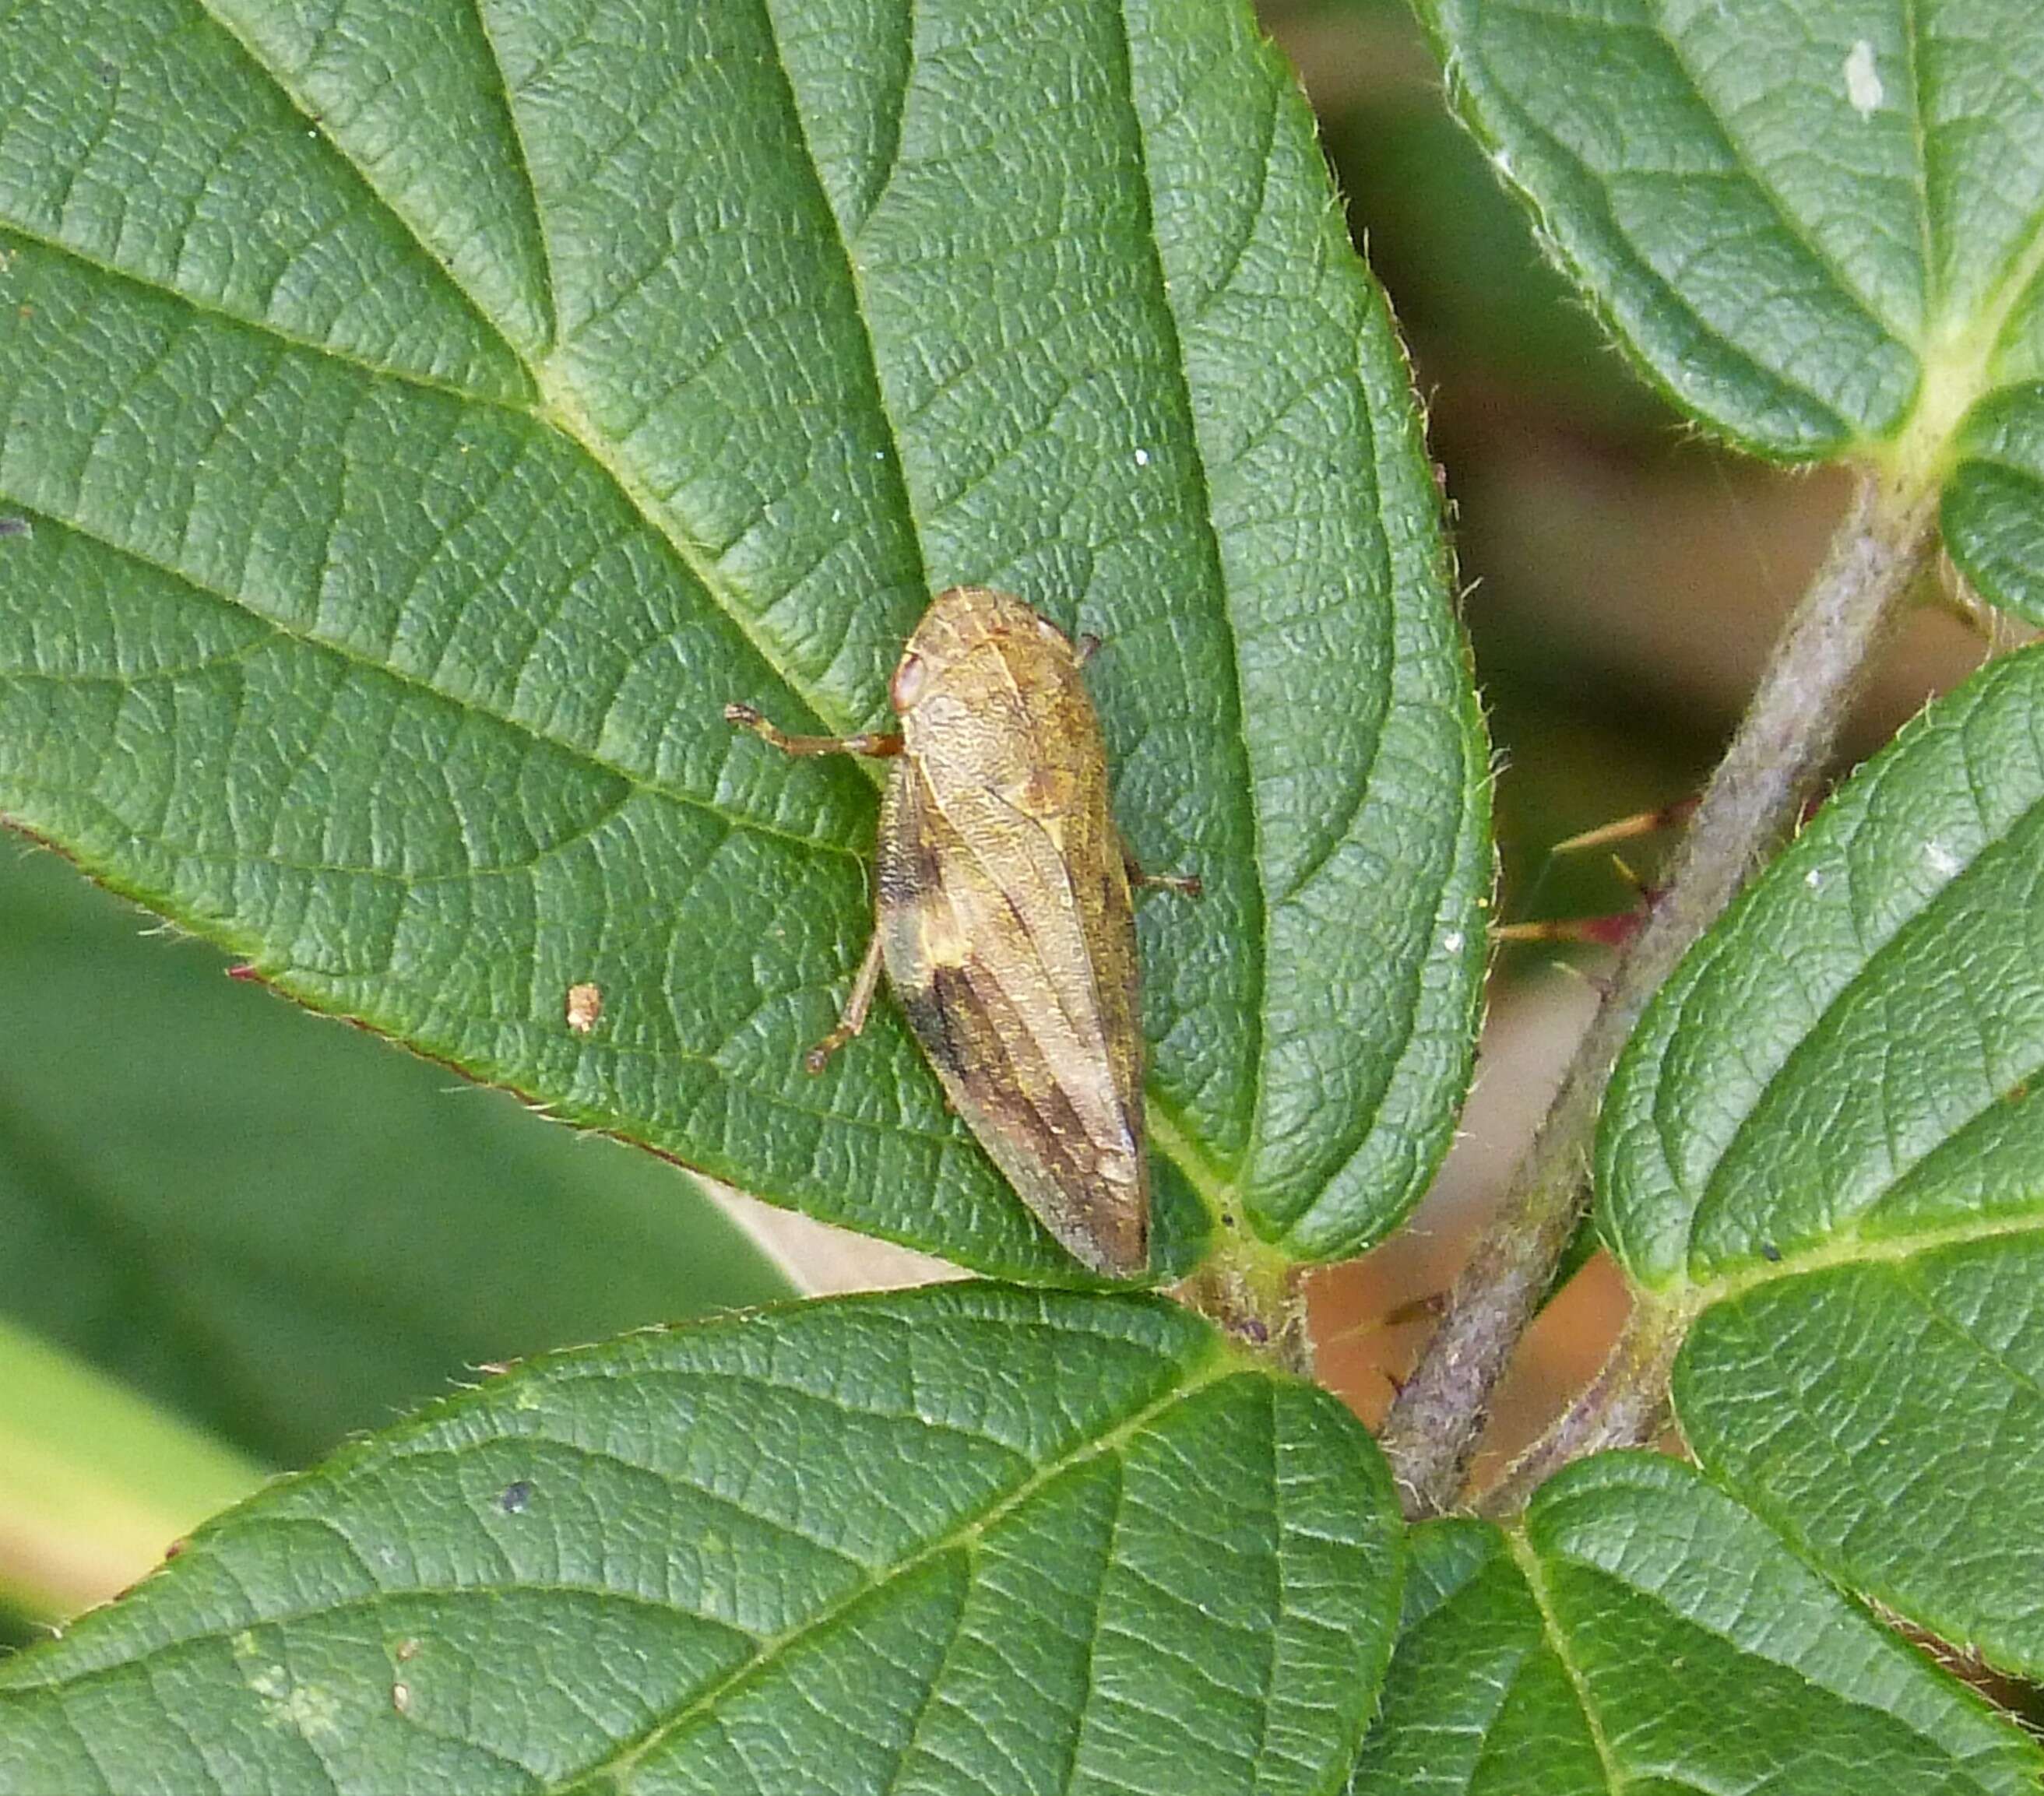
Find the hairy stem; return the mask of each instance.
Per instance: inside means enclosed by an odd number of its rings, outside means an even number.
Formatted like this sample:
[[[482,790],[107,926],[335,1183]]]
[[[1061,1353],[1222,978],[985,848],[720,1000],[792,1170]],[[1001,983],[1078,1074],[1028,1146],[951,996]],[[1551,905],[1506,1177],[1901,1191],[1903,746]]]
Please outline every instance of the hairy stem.
[[[1647,1445],[1660,1432],[1668,1417],[1667,1380],[1688,1323],[1686,1314],[1638,1303],[1598,1375],[1535,1443],[1512,1462],[1496,1483],[1481,1494],[1477,1505],[1480,1513],[1501,1521],[1519,1515],[1540,1485],[1569,1461],[1597,1450]]]
[[[1934,501],[1921,486],[1904,487],[1866,475],[1819,570],[1791,616],[1727,753],[1712,777],[1646,921],[1614,969],[1602,1003],[1580,1042],[1551,1107],[1516,1171],[1498,1215],[1483,1233],[1451,1291],[1444,1318],[1393,1407],[1380,1438],[1411,1515],[1442,1514],[1456,1502],[1506,1361],[1537,1309],[1582,1213],[1593,1130],[1611,1069],[1649,999],[1696,937],[1723,908],[1756,864],[1791,828],[1819,780],[1872,656],[1933,551]]]

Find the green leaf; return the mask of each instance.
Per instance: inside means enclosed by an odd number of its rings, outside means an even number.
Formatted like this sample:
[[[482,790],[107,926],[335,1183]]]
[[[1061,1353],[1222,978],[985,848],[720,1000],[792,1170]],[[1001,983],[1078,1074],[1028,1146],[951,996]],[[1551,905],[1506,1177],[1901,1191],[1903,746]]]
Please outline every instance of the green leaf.
[[[1379,1717],[1350,1783],[1350,1796],[1619,1796],[1619,1793],[1765,1790],[1771,1796],[1842,1796],[1846,1790],[1942,1796],[2035,1791],[2044,1756],[2011,1725],[1852,1604],[1735,1502],[1682,1464],[1627,1453],[1580,1461],[1541,1489],[1516,1533],[1462,1520],[1430,1523],[1414,1531],[1401,1634]]]
[[[534,0],[300,10],[248,0],[17,6],[0,28],[0,508],[28,528],[0,540],[0,810],[60,842],[97,876],[236,949],[290,993],[813,1214],[1020,1276],[1075,1276],[969,1140],[891,1009],[818,1081],[799,1062],[833,1016],[866,934],[875,785],[853,764],[788,762],[720,720],[743,697],[785,724],[836,729],[881,719],[890,663],[935,586],[986,580],[1106,639],[1096,674],[1127,836],[1146,865],[1201,873],[1204,899],[1147,906],[1142,923],[1157,1140],[1184,1170],[1159,1188],[1158,1269],[1187,1265],[1223,1211],[1296,1256],[1343,1253],[1391,1226],[1426,1182],[1466,1082],[1489,873],[1485,758],[1416,412],[1387,313],[1343,233],[1301,96],[1237,0],[941,1],[889,11],[786,0],[669,10]],[[586,1039],[562,1027],[566,988],[599,983],[605,1019]]]
[[[1889,461],[1908,482],[1942,491],[1949,547],[1988,598],[2044,618],[2034,570],[2044,559],[2044,462],[2018,447],[2044,437],[2044,38],[2031,0],[1931,6],[1918,0],[1759,0],[1677,7],[1619,0],[1424,0],[1459,106],[1504,175],[1531,205],[1547,243],[1644,370],[1680,406],[1755,452],[1796,462],[1854,453]]]
[[[0,1034],[0,1311],[271,1464],[304,1464],[352,1430],[381,1426],[476,1365],[787,1291],[686,1176],[644,1156],[540,1123],[503,1096],[462,1088],[448,1075],[226,979],[218,956],[197,946],[142,940],[138,914],[87,887],[52,858],[0,852],[0,1015],[24,1021]]]
[[[1683,962],[1648,1011],[1611,1084],[1598,1148],[1604,1230],[1646,1300],[1696,1314],[1673,1385],[1680,1422],[1696,1453],[1770,1522],[1842,1581],[2000,1664],[2044,1671],[2044,648],[1992,662],[1862,769]]]
[[[1394,297],[1399,322],[1423,366],[1453,386],[1503,381],[1516,397],[1608,435],[1646,431],[1665,436],[1671,413],[1610,351],[1606,335],[1535,244],[1524,209],[1500,188],[1481,148],[1440,105],[1424,33],[1405,0],[1326,0],[1314,41],[1301,46],[1302,60],[1316,48],[1349,75],[1334,75],[1315,97],[1324,139],[1356,227],[1366,234],[1370,265]],[[1487,642],[1485,699],[1496,728],[1496,645]],[[1296,30],[1296,8],[1286,7],[1285,25]],[[1468,491],[1459,497],[1473,522]]]
[[[1240,1362],[1204,1325],[1165,1303],[967,1285],[807,1306],[559,1355],[455,1397],[230,1513],[126,1601],[0,1668],[0,1790],[190,1793],[226,1788],[688,1790],[851,1796],[870,1790],[1135,1793],[1308,1792],[1327,1789],[1353,1753],[1388,1654],[1398,1608],[1398,1525],[1387,1472],[1360,1426],[1326,1393]]]
[[[2033,620],[2044,620],[2044,380],[2017,383],[1985,400],[1967,420],[1961,438],[1961,459],[1944,497],[1942,520],[1946,543],[1954,559],[1976,590]],[[2044,359],[2034,349],[2027,359]],[[2033,333],[2044,340],[2044,325]]]

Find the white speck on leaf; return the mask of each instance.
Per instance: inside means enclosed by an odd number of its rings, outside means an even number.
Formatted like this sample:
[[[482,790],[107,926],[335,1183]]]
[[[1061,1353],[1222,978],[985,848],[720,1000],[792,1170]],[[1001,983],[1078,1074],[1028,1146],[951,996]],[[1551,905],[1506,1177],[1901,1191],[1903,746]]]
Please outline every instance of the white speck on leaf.
[[[1464,945],[1465,938],[1462,931],[1452,931],[1443,938],[1442,946],[1444,951],[1451,954],[1459,952]]]
[[[1862,120],[1869,118],[1882,105],[1885,91],[1878,72],[1873,48],[1869,42],[1863,39],[1854,42],[1843,64],[1847,100]]]
[[[1813,890],[1820,888],[1824,882],[1824,876],[1821,869],[1812,868],[1805,873],[1804,881],[1805,885]]]
[[[1957,856],[1939,842],[1933,841],[1925,843],[1924,857],[1935,872],[1942,876],[1950,877],[1960,871],[1961,863]]]
[[[1500,177],[1509,179],[1512,173],[1512,161],[1509,151],[1500,148],[1491,157],[1492,166]]]
[[[1147,466],[1150,459],[1148,452],[1146,449],[1138,448],[1134,451],[1134,460],[1138,467]]]

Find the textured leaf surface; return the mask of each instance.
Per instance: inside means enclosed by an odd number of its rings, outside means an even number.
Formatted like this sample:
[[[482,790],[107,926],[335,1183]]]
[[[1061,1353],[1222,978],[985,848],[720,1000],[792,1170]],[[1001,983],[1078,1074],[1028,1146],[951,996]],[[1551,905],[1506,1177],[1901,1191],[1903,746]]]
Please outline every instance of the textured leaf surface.
[[[1610,1455],[1580,1463],[1542,1488],[1516,1533],[1461,1520],[1428,1523],[1413,1533],[1401,1634],[1380,1714],[1349,1785],[1354,1796],[1621,1796],[1621,1793],[1765,1790],[1771,1796],[1842,1796],[1845,1791],[1930,1796],[2034,1792],[2044,1758],[2015,1728],[1852,1604],[1739,1505],[1681,1464],[1642,1455]]]
[[[828,1793],[1308,1792],[1327,1789],[1353,1753],[1388,1653],[1398,1606],[1397,1524],[1387,1474],[1360,1426],[1324,1392],[1242,1366],[1203,1324],[1165,1303],[955,1285],[895,1297],[820,1303],[555,1357],[455,1397],[231,1513],[125,1602],[0,1669],[0,1790],[145,1792],[274,1788]]]
[[[1302,1255],[1344,1251],[1397,1219],[1439,1157],[1466,1080],[1488,873],[1482,752],[1415,413],[1388,317],[1343,234],[1301,95],[1235,0],[855,5],[777,0],[678,9],[523,0],[296,8],[249,0],[48,0],[0,23],[0,512],[20,524],[0,539],[0,809],[62,842],[94,872],[242,952],[285,989],[784,1202],[986,1267],[1037,1276],[1072,1271],[970,1142],[891,1011],[819,1081],[799,1057],[830,1023],[863,942],[875,787],[855,765],[789,762],[722,723],[723,702],[746,698],[787,726],[847,727],[882,716],[887,670],[933,588],[968,579],[1005,586],[1108,643],[1095,666],[1126,835],[1146,864],[1201,874],[1202,901],[1150,905],[1143,921],[1157,1135],[1209,1200],[1162,1181],[1158,1261],[1182,1266],[1224,1207]],[[604,1020],[586,1038],[563,1029],[563,993],[583,981],[604,988]]]
[[[19,1023],[0,1033],[0,1309],[272,1465],[303,1464],[352,1430],[381,1426],[477,1364],[782,1295],[787,1288],[682,1172],[611,1144],[576,1137],[423,1065],[225,977],[219,957],[197,945],[144,940],[144,916],[86,886],[52,858],[0,851],[0,1015]]]
[[[1988,666],[1865,766],[1685,961],[1651,1007],[1612,1084],[1599,1149],[1604,1232],[1647,1299],[1701,1312],[1677,1371],[1677,1412],[1698,1455],[1842,1579],[2001,1664],[2044,1671],[2044,650],[2031,649]]]
[[[2044,28],[2031,0],[1732,0],[1731,4],[1662,3],[1662,0],[1424,0],[1460,105],[1500,170],[1528,199],[1552,248],[1652,378],[1692,413],[1758,451],[1795,461],[1862,451],[1896,458],[1911,477],[1942,482],[1948,545],[1987,597],[2044,618]]]

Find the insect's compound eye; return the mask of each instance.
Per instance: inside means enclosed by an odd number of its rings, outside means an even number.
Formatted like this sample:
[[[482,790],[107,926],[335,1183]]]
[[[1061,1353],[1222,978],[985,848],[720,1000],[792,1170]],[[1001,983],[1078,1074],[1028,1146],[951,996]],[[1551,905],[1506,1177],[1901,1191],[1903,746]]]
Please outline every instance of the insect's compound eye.
[[[912,651],[904,654],[893,676],[890,690],[892,703],[897,712],[905,713],[920,699],[926,682],[926,668],[922,658]]]

